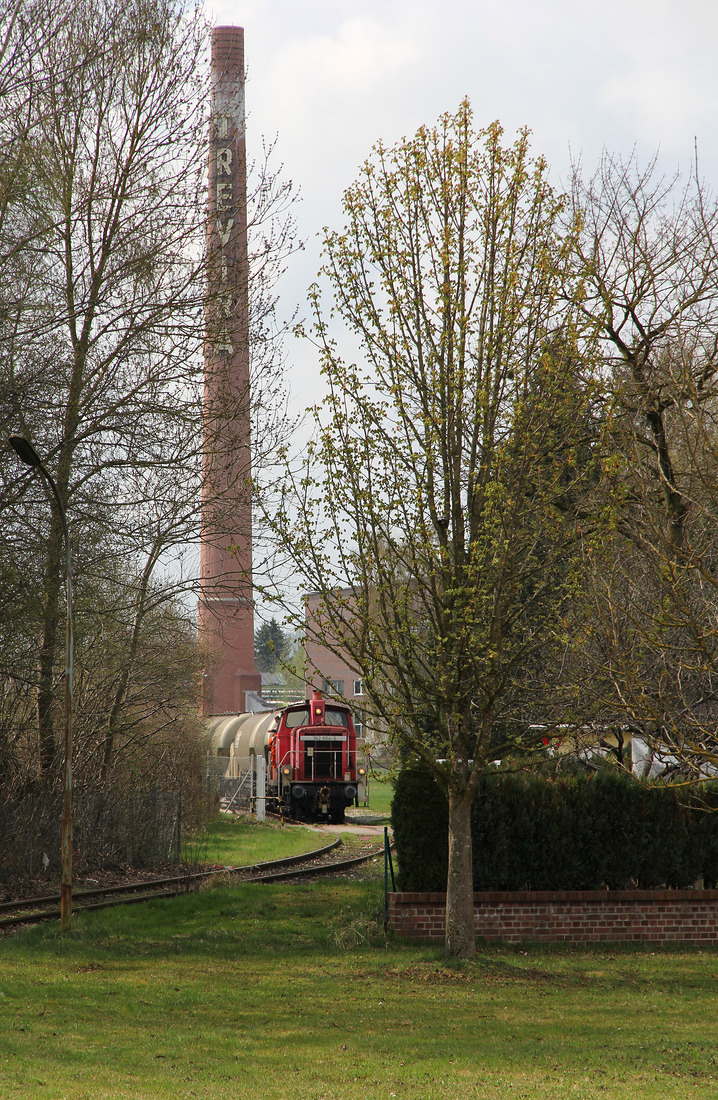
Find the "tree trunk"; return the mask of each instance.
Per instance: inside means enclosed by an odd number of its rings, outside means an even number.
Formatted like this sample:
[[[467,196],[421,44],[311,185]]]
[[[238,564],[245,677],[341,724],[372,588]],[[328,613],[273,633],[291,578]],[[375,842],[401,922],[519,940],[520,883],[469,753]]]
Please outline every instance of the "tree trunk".
[[[40,650],[37,701],[37,713],[39,744],[39,759],[41,774],[48,775],[52,769],[57,750],[53,716],[54,702],[54,677],[60,613],[60,591],[62,583],[62,547],[63,534],[60,518],[53,505],[51,526],[47,544],[44,603],[42,622],[43,629],[42,646]]]
[[[135,599],[135,609],[130,643],[110,714],[106,731],[100,777],[102,783],[104,783],[112,761],[116,732],[120,715],[127,691],[131,670],[137,654],[141,629],[147,608],[147,598],[150,580],[162,546],[162,541],[159,537],[155,542],[146,562]]]
[[[472,848],[470,816],[472,797],[468,791],[457,792],[449,787],[448,870],[446,908],[446,954],[453,957],[473,958],[475,953]]]

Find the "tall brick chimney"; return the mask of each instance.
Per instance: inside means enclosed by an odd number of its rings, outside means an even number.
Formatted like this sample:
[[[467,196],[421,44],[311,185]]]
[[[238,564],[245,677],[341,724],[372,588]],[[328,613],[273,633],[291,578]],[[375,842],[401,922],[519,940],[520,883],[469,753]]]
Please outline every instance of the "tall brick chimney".
[[[210,657],[206,671],[203,710],[206,715],[241,712],[251,708],[245,693],[261,691],[261,678],[254,664],[254,624],[252,594],[252,544],[250,484],[250,427],[247,206],[243,27],[214,27],[211,42],[211,105],[208,208],[208,289],[206,309],[202,538],[201,543],[201,581],[199,607],[199,641]]]

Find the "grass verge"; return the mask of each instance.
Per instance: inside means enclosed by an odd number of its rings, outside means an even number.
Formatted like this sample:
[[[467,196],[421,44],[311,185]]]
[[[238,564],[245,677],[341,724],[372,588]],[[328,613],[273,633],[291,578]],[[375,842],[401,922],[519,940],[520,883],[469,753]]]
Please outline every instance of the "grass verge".
[[[285,826],[272,822],[259,823],[248,817],[223,816],[212,820],[204,829],[189,840],[185,849],[185,856],[190,863],[217,863],[227,866],[243,866],[305,853],[319,848],[331,842],[332,836],[323,837],[318,831],[295,826]]]
[[[393,783],[388,779],[378,778],[373,776],[369,778],[368,793],[368,808],[374,812],[382,813],[386,818],[388,823],[391,813],[391,804],[394,792]]]
[[[718,952],[697,950],[659,951],[601,946],[583,949],[484,946],[471,964],[447,965],[439,951],[395,942],[384,935],[380,917],[384,898],[376,878],[304,885],[222,887],[183,898],[75,918],[72,934],[62,937],[56,924],[35,928],[0,941],[0,1096],[82,1100],[175,1098],[305,1100],[572,1098],[713,1100],[718,1086],[718,1033],[716,995]]]

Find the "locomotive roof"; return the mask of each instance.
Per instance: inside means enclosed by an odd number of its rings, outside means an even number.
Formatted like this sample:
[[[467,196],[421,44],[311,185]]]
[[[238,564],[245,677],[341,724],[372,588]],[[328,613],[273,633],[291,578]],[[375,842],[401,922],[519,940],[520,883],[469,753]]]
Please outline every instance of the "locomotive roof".
[[[307,700],[303,703],[294,704],[284,709],[282,719],[284,726],[292,728],[309,727],[317,725],[349,728],[351,710],[347,705],[330,700],[321,699],[322,708],[317,719],[313,714],[313,700]]]
[[[352,708],[346,703],[335,700],[331,698],[324,698],[325,708],[328,707],[332,709],[342,709],[348,711]],[[310,703],[309,699],[291,704],[284,708],[286,710],[307,709]]]

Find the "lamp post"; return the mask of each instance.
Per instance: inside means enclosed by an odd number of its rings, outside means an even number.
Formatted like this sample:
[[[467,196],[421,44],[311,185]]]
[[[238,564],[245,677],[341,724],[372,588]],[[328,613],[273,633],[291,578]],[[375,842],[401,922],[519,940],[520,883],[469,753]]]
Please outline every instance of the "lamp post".
[[[61,928],[63,932],[70,930],[72,913],[72,718],[73,664],[73,621],[72,612],[73,600],[71,550],[65,511],[56,483],[45,467],[29,441],[22,436],[10,436],[9,443],[24,463],[40,472],[49,485],[58,507],[62,525],[66,549],[67,619],[66,631],[64,776],[63,810],[61,832]]]

